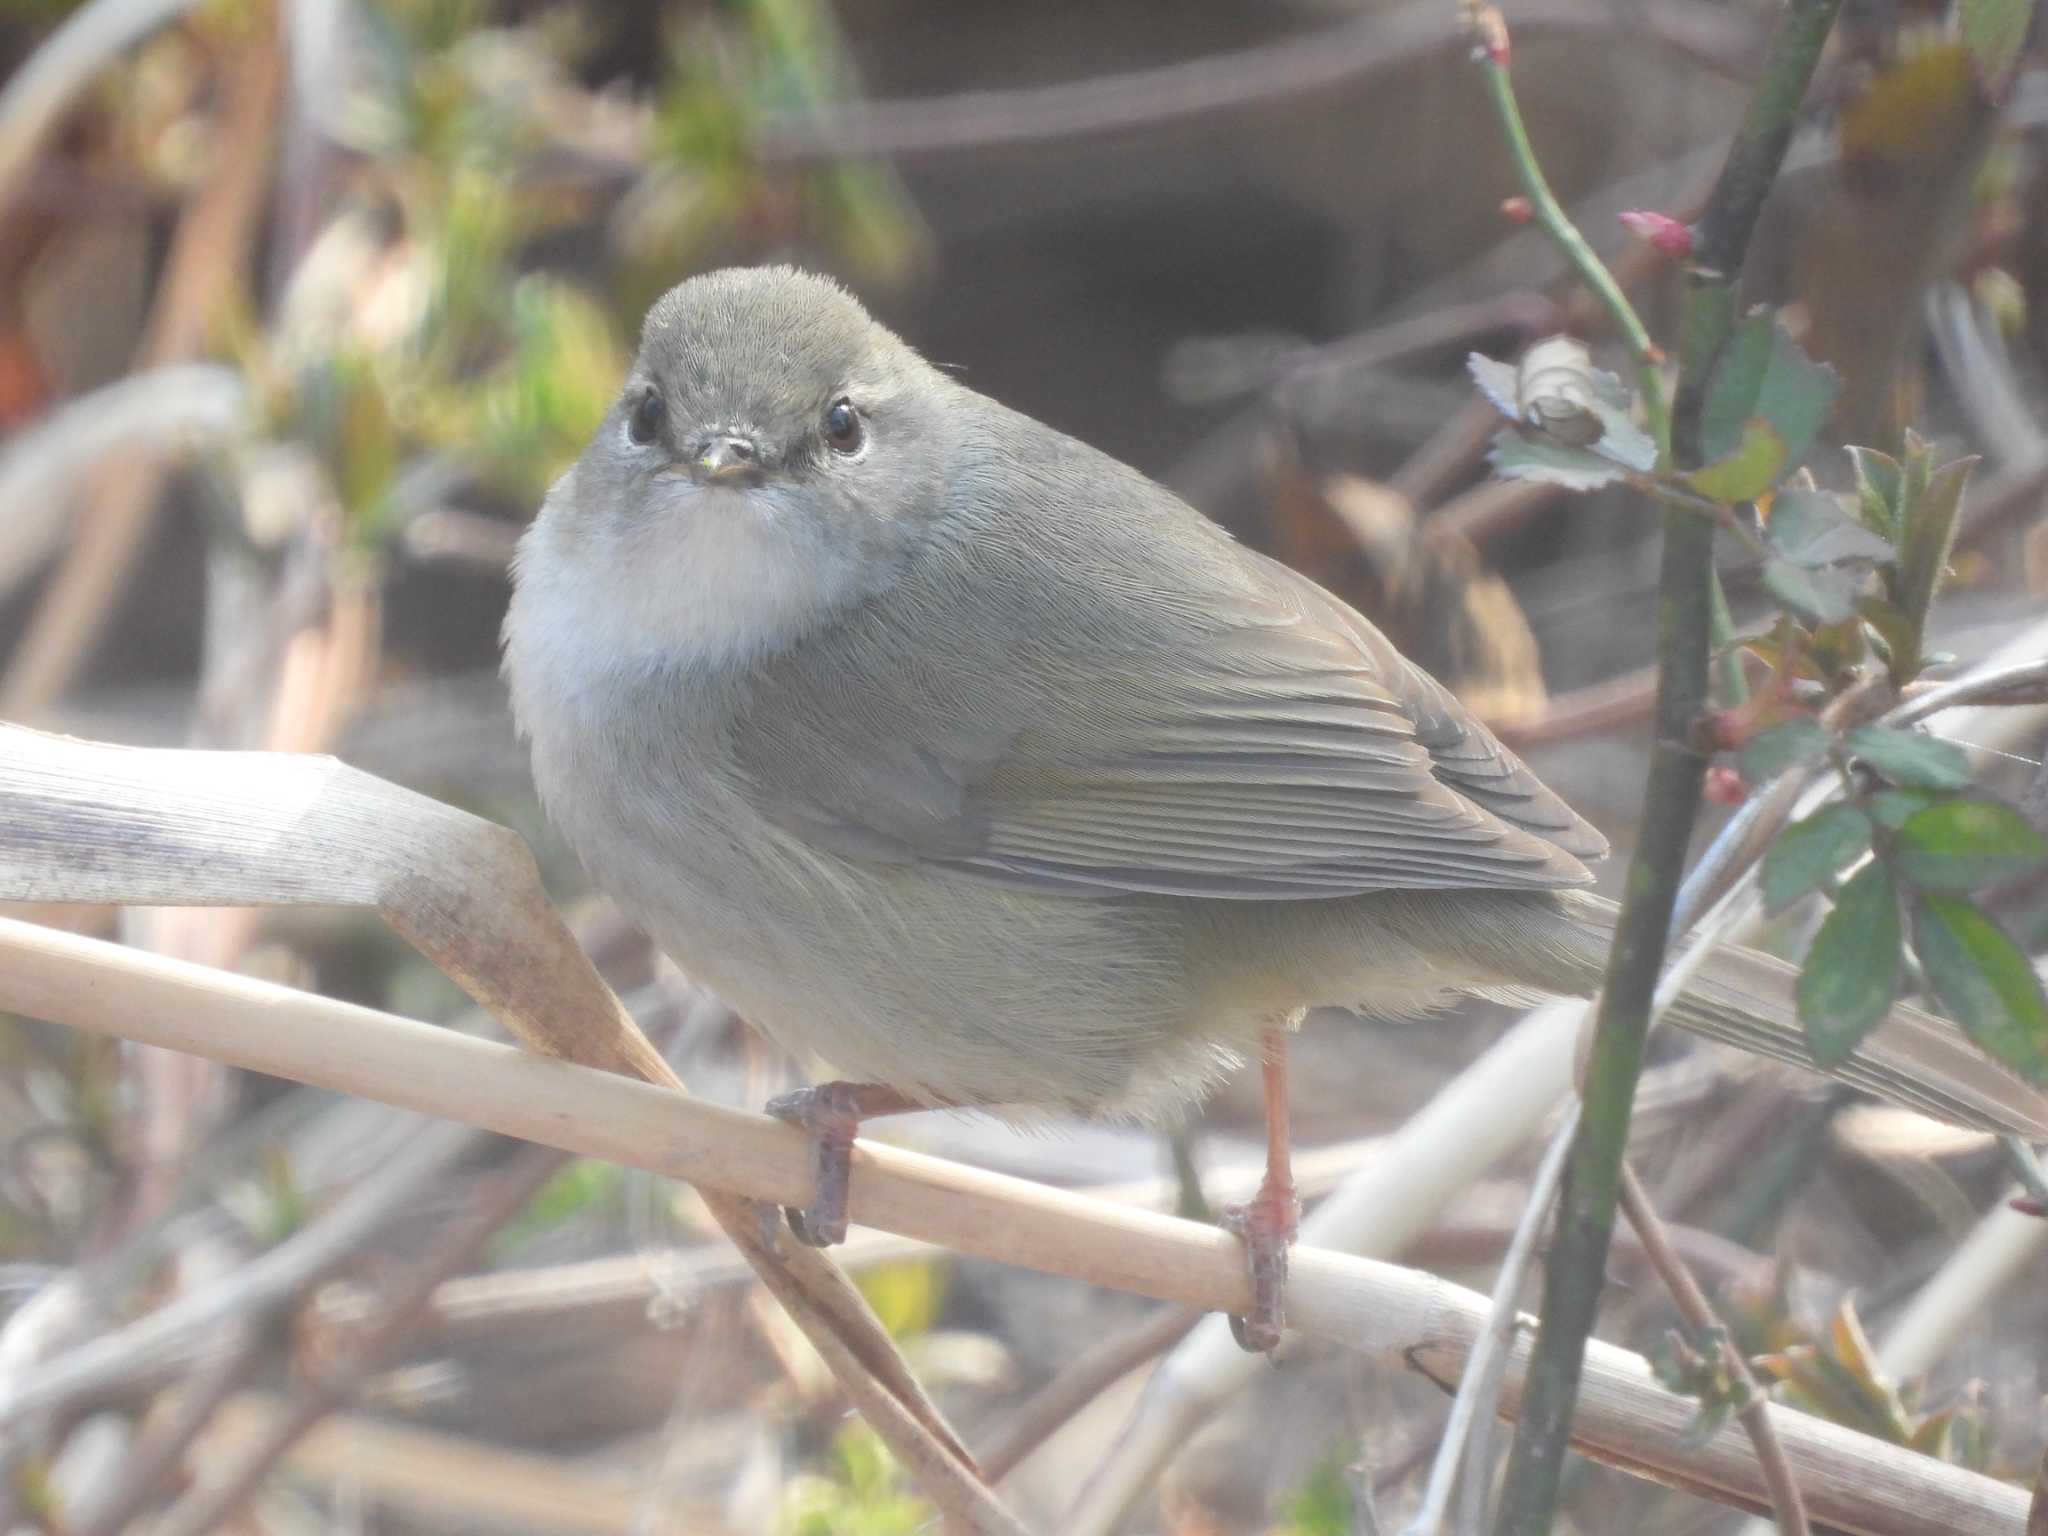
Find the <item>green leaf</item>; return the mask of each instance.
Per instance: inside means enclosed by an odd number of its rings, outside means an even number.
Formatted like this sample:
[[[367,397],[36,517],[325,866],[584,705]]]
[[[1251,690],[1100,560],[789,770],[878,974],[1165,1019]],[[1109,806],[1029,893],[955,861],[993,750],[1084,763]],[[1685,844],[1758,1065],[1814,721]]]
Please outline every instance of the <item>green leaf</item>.
[[[1938,797],[1926,791],[1914,790],[1886,789],[1870,797],[1865,807],[1874,821],[1879,825],[1895,831],[1917,812],[1939,802]]]
[[[1914,907],[1914,943],[1929,984],[1945,1009],[1989,1055],[2011,1066],[2033,1082],[2048,1082],[2048,1001],[2028,957],[1986,914],[1962,897],[1923,894]]]
[[[1591,490],[1627,478],[1624,467],[1586,448],[1572,447],[1542,436],[1506,429],[1496,435],[1489,457],[1497,474],[1505,479],[1537,480],[1576,490]]]
[[[1767,912],[1775,914],[1828,881],[1835,873],[1870,850],[1872,835],[1871,819],[1855,805],[1838,802],[1789,827],[1769,849],[1763,861],[1761,883]]]
[[[1961,37],[1985,90],[1994,101],[2003,100],[2016,69],[2026,41],[2033,8],[2032,0],[1959,0]]]
[[[1802,459],[1825,420],[1839,390],[1839,382],[1832,370],[1807,358],[1766,309],[1759,309],[1745,319],[1715,364],[1707,384],[1701,426],[1701,449],[1709,463],[1736,453],[1747,435],[1752,417],[1766,421],[1782,442],[1785,465],[1795,465]]]
[[[1856,481],[1860,516],[1867,527],[1889,541],[1896,539],[1900,525],[1897,512],[1901,485],[1901,466],[1897,460],[1874,449],[1853,446],[1846,449],[1852,460]]]
[[[1901,924],[1891,873],[1882,862],[1873,861],[1843,885],[1835,906],[1818,932],[1796,985],[1798,1011],[1817,1064],[1825,1068],[1845,1061],[1861,1038],[1888,1014],[1896,995],[1900,960]]]
[[[1910,626],[1901,640],[1907,653],[1893,656],[1893,677],[1902,682],[1919,671],[1929,608],[1940,580],[1946,570],[1959,516],[1963,493],[1976,460],[1970,457],[1928,469],[1922,448],[1919,463],[1911,463],[1902,489],[1900,549],[1890,595]]]
[[[1854,616],[1866,577],[1865,570],[1843,566],[1810,569],[1786,559],[1773,558],[1766,561],[1761,574],[1762,584],[1785,608],[1821,627],[1839,624]]]
[[[1925,627],[1927,608],[1933,601],[1933,592],[1948,567],[1948,553],[1956,541],[1956,519],[1962,510],[1962,496],[1977,459],[1960,459],[1927,472],[1927,481],[1912,503],[1897,509],[1902,528],[1898,532],[1898,605]]]
[[[1541,442],[1567,453],[1582,451],[1643,474],[1656,468],[1657,444],[1630,416],[1630,392],[1615,375],[1592,366],[1585,344],[1561,334],[1536,342],[1514,366],[1472,352],[1466,366],[1480,392],[1495,408],[1517,424],[1524,442]],[[1561,468],[1565,474],[1587,473],[1585,465],[1570,460],[1545,460],[1533,474],[1517,474],[1501,461],[1498,442],[1495,462],[1503,475],[1513,478],[1554,479]],[[1509,463],[1522,463],[1521,456],[1510,453]],[[1609,474],[1598,483],[1618,477]]]
[[[1657,467],[1658,453],[1655,440],[1634,421],[1625,408],[1615,406],[1604,398],[1596,398],[1588,407],[1601,426],[1601,434],[1592,446],[1596,453],[1638,473],[1649,473]]]
[[[1992,801],[1950,798],[1912,813],[1899,827],[1894,864],[1899,873],[1921,889],[1962,894],[1984,884],[2025,873],[2048,858],[2048,839],[2014,809]]]
[[[1736,448],[1685,476],[1685,483],[1700,494],[1716,502],[1731,504],[1754,500],[1769,490],[1788,469],[1790,462],[1787,446],[1778,429],[1764,417],[1753,417],[1744,422]]]
[[[1818,568],[1844,562],[1870,564],[1893,558],[1893,545],[1853,519],[1833,495],[1790,487],[1773,499],[1766,532],[1768,544],[1777,555],[1801,567]]]
[[[1920,733],[1871,724],[1850,733],[1845,744],[1849,751],[1891,782],[1902,787],[1938,790],[1958,790],[1972,782],[1967,756],[1953,744]]]
[[[1504,416],[1515,421],[1520,421],[1518,370],[1515,365],[1472,352],[1466,357],[1467,369],[1480,393]]]
[[[1864,599],[1868,569],[1877,562],[1892,557],[1891,545],[1850,517],[1836,498],[1798,485],[1780,492],[1773,502],[1765,535],[1775,557],[1767,560],[1761,577],[1765,587],[1786,608],[1820,628],[1848,624]]]
[[[1743,778],[1752,785],[1760,786],[1791,768],[1816,760],[1825,754],[1829,745],[1828,733],[1812,717],[1800,716],[1753,735],[1743,746],[1739,755],[1739,764]]]

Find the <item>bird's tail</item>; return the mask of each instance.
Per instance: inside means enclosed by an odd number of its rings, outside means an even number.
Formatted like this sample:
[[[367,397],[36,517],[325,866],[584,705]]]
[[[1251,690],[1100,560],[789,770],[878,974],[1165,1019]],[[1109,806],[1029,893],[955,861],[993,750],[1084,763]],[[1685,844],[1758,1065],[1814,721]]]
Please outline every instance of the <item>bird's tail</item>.
[[[1887,1019],[1865,1037],[1846,1062],[1825,1068],[1816,1063],[1796,1012],[1796,968],[1751,949],[1721,946],[1709,956],[1667,1015],[1674,1023],[1703,1036],[1831,1076],[1878,1097],[1955,1125],[2048,1140],[2048,1095],[1988,1058],[1949,1021],[1907,1004],[1896,1005]],[[1577,985],[1556,987],[1565,993],[1590,991],[1583,977],[1584,940],[1593,940],[1593,961],[1603,969],[1620,909],[1613,902],[1584,892],[1559,893],[1555,908],[1577,933],[1558,936],[1551,952],[1560,966],[1580,973]]]

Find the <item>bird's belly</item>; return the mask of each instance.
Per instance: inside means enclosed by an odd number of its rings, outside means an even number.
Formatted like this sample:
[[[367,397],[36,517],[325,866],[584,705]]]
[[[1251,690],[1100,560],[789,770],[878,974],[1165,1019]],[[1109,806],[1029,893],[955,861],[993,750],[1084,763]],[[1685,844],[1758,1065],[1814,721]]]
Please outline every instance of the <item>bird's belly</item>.
[[[1149,1113],[1196,1097],[1233,1063],[1191,998],[1182,916],[1172,904],[1140,898],[1049,898],[922,865],[860,864],[763,835],[717,836],[693,858],[670,830],[663,861],[615,883],[612,893],[680,965],[794,1054],[819,1057],[840,1077],[887,1084],[924,1101],[1071,1113]]]

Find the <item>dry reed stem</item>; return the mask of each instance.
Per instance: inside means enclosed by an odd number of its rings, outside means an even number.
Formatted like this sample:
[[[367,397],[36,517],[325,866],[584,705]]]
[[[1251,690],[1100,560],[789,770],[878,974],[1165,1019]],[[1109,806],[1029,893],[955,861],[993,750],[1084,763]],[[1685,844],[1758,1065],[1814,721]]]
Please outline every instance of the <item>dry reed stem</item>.
[[[546,899],[531,852],[515,833],[327,759],[289,754],[124,749],[0,725],[0,899],[224,906],[307,904],[372,907],[532,1050],[682,1092],[682,1084],[610,991]],[[826,1361],[852,1401],[935,1504],[965,1530],[1018,1536],[1022,1529],[981,1482],[970,1455],[931,1402],[862,1296],[827,1257],[790,1239],[779,1222],[713,1183],[705,1198],[720,1225]]]
[[[351,1339],[346,1353],[314,1365],[286,1411],[224,1471],[190,1489],[152,1529],[155,1536],[198,1536],[228,1526],[276,1465],[319,1421],[360,1392],[372,1373],[406,1339],[438,1283],[469,1263],[492,1235],[524,1209],[565,1160],[555,1149],[529,1146],[503,1168],[473,1184],[459,1214],[438,1233],[424,1258],[399,1280],[373,1320]]]
[[[712,1245],[698,1244],[460,1276],[438,1287],[422,1325],[437,1342],[506,1327],[542,1326],[569,1313],[586,1325],[630,1323],[667,1296],[689,1296],[752,1279],[752,1272],[736,1254]],[[1380,1138],[1364,1138],[1300,1153],[1294,1163],[1297,1187],[1304,1200],[1314,1201],[1378,1152]],[[940,1249],[892,1234],[862,1227],[832,1251],[836,1263],[849,1272],[934,1258]],[[1087,1187],[1079,1191],[1092,1199],[1170,1210],[1178,1193],[1178,1180],[1163,1177]],[[330,1286],[312,1303],[310,1327],[347,1327],[361,1322],[366,1295],[347,1286]],[[1249,1198],[1265,1174],[1263,1157],[1205,1171],[1204,1185],[1217,1200]],[[1447,1235],[1461,1254],[1498,1252],[1500,1232],[1469,1218]],[[1706,1237],[1709,1263],[1725,1274],[1734,1245]],[[1744,1274],[1765,1261],[1748,1253],[1740,1266]],[[1696,1241],[1706,1236],[1695,1232],[1682,1234]],[[984,1466],[991,1482],[1000,1476]],[[1506,1197],[1506,1185],[1491,1193]]]
[[[768,1118],[352,1005],[32,925],[0,921],[0,1008],[212,1058],[689,1180],[734,1202],[800,1203],[810,1192],[809,1148],[798,1131]],[[856,1149],[852,1213],[858,1220],[952,1248],[1211,1310],[1241,1309],[1250,1300],[1237,1243],[1220,1230],[861,1142]],[[1775,1405],[1769,1412],[1818,1521],[1872,1536],[1931,1536],[1956,1530],[2018,1536],[2027,1517],[2025,1492]],[[1488,1314],[1485,1297],[1415,1271],[1311,1248],[1294,1254],[1290,1314],[1304,1331],[1377,1355],[1398,1354],[1440,1383],[1454,1382]],[[1683,1444],[1697,1404],[1660,1388],[1641,1357],[1598,1343],[1590,1350],[1575,1443],[1586,1456],[1747,1509],[1768,1507],[1762,1475],[1746,1438],[1725,1432],[1698,1449]],[[1517,1345],[1505,1397],[1510,1413],[1518,1400],[1527,1344]]]
[[[219,441],[240,428],[247,418],[248,388],[239,370],[216,364],[184,364],[136,372],[65,402],[9,439],[0,455],[0,601],[33,576],[70,531],[73,483],[90,468],[117,453],[142,458],[170,457],[198,443]]]
[[[331,749],[362,703],[381,648],[381,599],[377,586],[361,580],[334,583],[320,612],[310,613],[285,638],[265,685],[270,698],[260,746],[275,753],[320,753]],[[132,1069],[138,1085],[133,1180],[125,1199],[124,1224],[151,1221],[172,1197],[196,1142],[205,1135],[210,1106],[219,1102],[220,1091],[210,1068],[189,1058],[140,1051]],[[160,908],[129,927],[128,937],[159,951],[221,968],[233,968],[259,933],[259,913],[253,908]],[[294,604],[286,592],[276,592],[268,603],[273,614],[293,617]],[[217,745],[244,745],[235,739]]]
[[[1998,1316],[1998,1297],[2025,1279],[2038,1283],[2043,1252],[2048,1249],[2048,1221],[2011,1209],[2003,1195],[1892,1322],[1877,1348],[1880,1365],[1895,1379],[1908,1379],[1927,1373],[1967,1335]]]
[[[345,1479],[359,1487],[368,1503],[466,1527],[504,1525],[576,1536],[631,1536],[649,1528],[650,1502],[643,1477],[602,1470],[508,1446],[363,1415],[336,1414],[314,1427],[284,1456],[285,1475],[314,1486],[328,1486]],[[290,1405],[264,1392],[243,1392],[230,1399],[197,1448],[202,1464],[243,1454],[270,1434]],[[688,1531],[693,1536],[733,1536],[733,1528],[709,1505],[663,1501],[650,1511],[660,1517],[659,1528]]]
[[[1094,1343],[1079,1357],[1064,1367],[1012,1414],[982,1458],[988,1477],[999,1482],[1052,1438],[1064,1425],[1119,1381],[1179,1343],[1200,1319],[1201,1313],[1183,1306],[1160,1308],[1142,1322]]]

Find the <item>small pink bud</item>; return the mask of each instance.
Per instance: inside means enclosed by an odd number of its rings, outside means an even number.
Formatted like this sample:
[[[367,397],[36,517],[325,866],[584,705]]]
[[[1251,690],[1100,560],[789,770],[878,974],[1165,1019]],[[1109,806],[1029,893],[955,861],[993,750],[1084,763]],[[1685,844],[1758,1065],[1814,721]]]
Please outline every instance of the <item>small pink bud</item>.
[[[1724,806],[1740,805],[1749,795],[1749,787],[1736,770],[1726,765],[1716,764],[1708,767],[1703,786],[1704,797],[1711,803]]]
[[[2009,1200],[2008,1205],[2017,1212],[2038,1218],[2048,1216],[2048,1206],[2044,1206],[2043,1202],[2030,1196],[2018,1196]]]
[[[1511,50],[1508,31],[1504,16],[1497,5],[1468,1],[1464,21],[1475,42],[1477,52],[1498,68],[1505,69],[1510,65]]]
[[[1618,219],[1630,233],[1669,257],[1681,259],[1692,254],[1693,238],[1691,227],[1663,213],[1640,210],[1620,212]]]
[[[1519,195],[1505,198],[1500,205],[1502,214],[1512,223],[1520,225],[1529,223],[1535,214],[1529,199]]]

